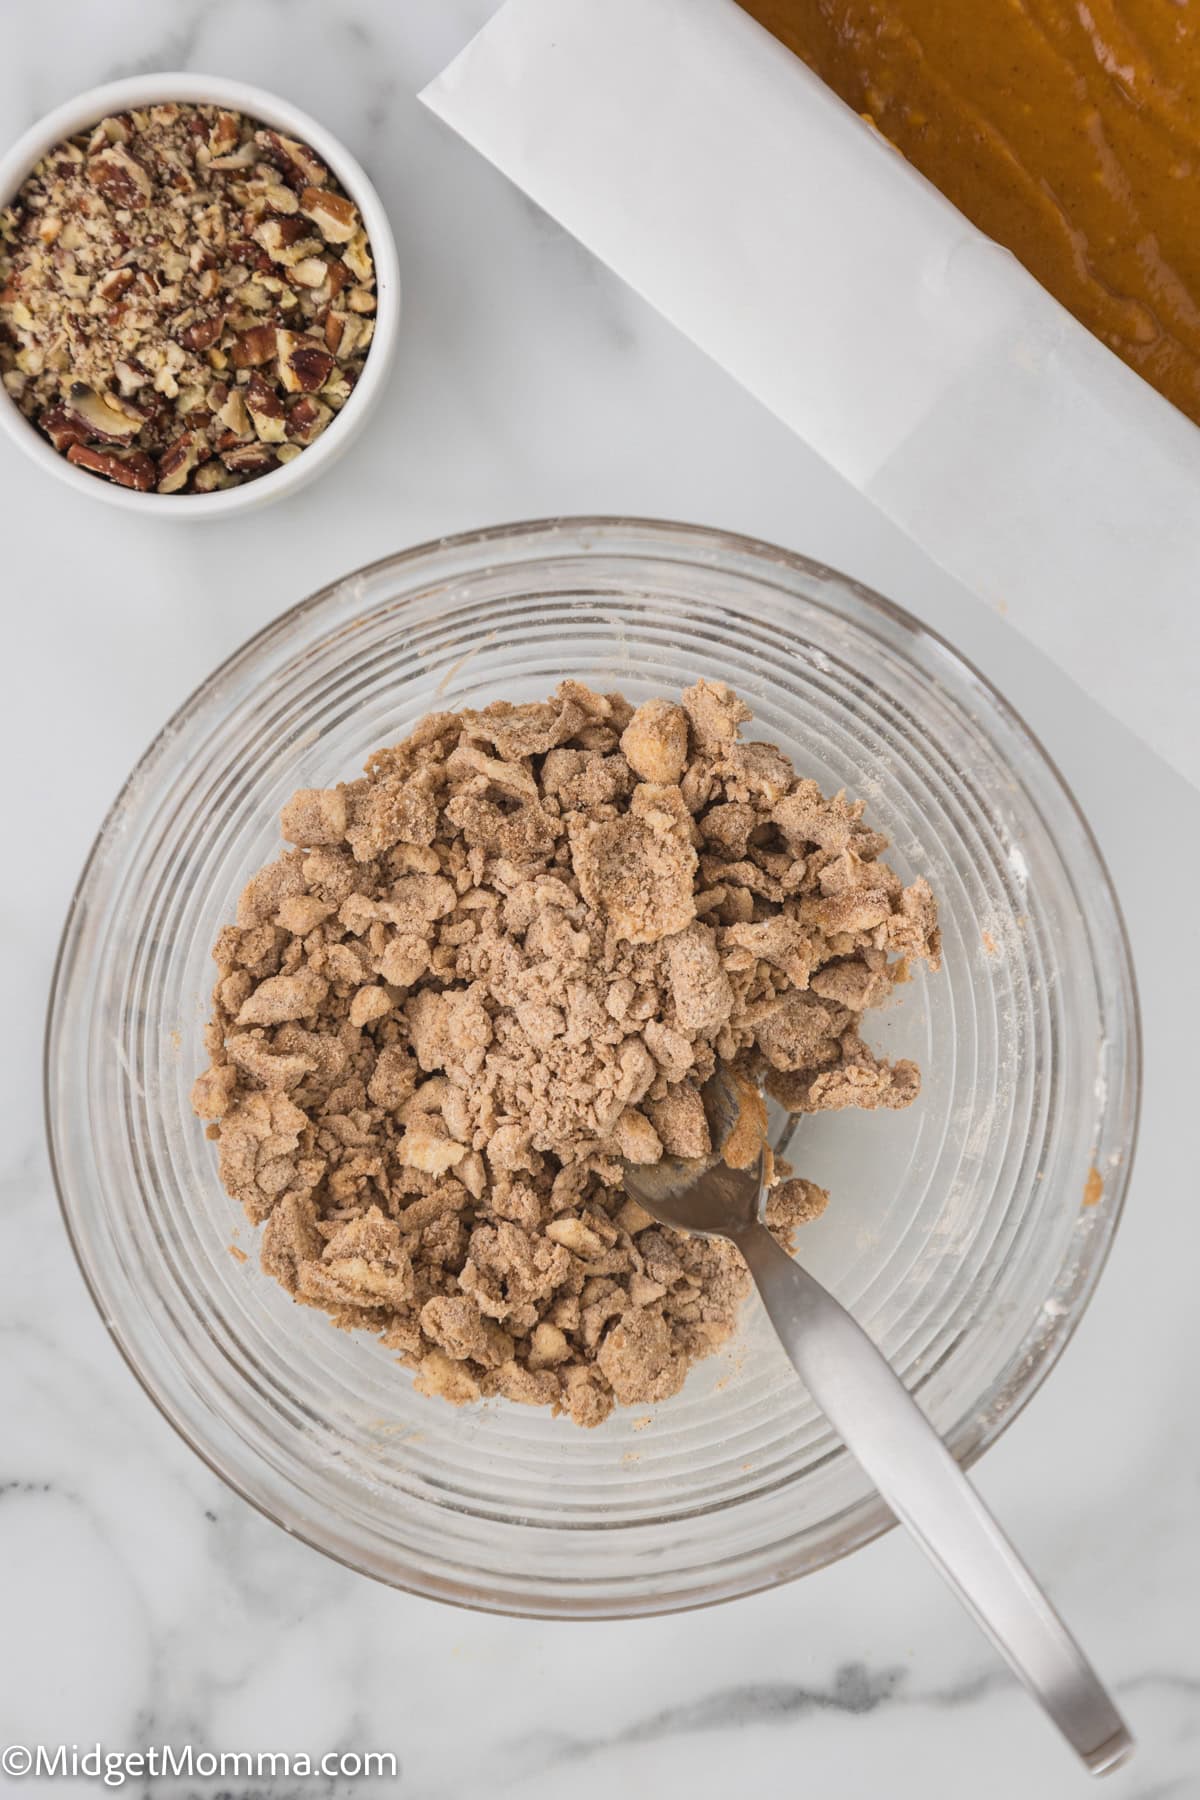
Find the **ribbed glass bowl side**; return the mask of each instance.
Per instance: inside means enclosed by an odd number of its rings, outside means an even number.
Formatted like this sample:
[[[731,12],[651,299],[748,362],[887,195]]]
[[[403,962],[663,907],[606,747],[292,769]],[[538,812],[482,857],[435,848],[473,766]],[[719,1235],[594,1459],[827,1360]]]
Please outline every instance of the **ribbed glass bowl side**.
[[[544,696],[565,675],[642,699],[706,676],[732,681],[756,711],[753,733],[778,742],[827,787],[864,795],[902,876],[926,872],[939,894],[947,948],[943,973],[914,979],[868,1029],[877,1048],[922,1063],[924,1093],[909,1113],[804,1120],[788,1148],[799,1169],[833,1189],[830,1211],[804,1234],[803,1255],[885,1347],[961,1459],[972,1459],[1035,1390],[1086,1305],[1119,1213],[1136,1128],[1139,1054],[1135,991],[1123,929],[1107,875],[1069,794],[1031,736],[987,684],[945,645],[878,597],[803,559],[715,532],[635,522],[579,520],[471,535],[389,559],[294,608],[211,677],[148,750],[107,819],[71,909],[56,976],[47,1043],[48,1128],[64,1211],[86,1277],[121,1350],[166,1415],[222,1476],[289,1529],[360,1569],[417,1591],[488,1608],[581,1616],[639,1613],[721,1599],[821,1565],[887,1526],[889,1517],[791,1375],[753,1302],[736,1340],[649,1417],[621,1410],[592,1434],[504,1402],[457,1410],[423,1398],[375,1340],[336,1332],[257,1271],[254,1238],[218,1185],[212,1148],[187,1105],[212,978],[209,948],[247,876],[278,851],[277,810],[294,787],[342,780],[429,709]]]

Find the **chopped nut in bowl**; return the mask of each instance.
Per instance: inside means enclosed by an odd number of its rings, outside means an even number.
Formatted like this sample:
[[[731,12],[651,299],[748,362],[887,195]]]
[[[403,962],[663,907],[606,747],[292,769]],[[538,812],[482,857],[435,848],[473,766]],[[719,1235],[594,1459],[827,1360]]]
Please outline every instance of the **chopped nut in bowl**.
[[[41,120],[0,162],[0,377],[10,404],[0,403],[0,421],[26,452],[75,486],[122,504],[191,520],[265,502],[311,479],[342,451],[380,393],[393,354],[400,307],[395,246],[379,198],[355,160],[314,121],[262,91],[213,77],[154,74],[93,90]]]

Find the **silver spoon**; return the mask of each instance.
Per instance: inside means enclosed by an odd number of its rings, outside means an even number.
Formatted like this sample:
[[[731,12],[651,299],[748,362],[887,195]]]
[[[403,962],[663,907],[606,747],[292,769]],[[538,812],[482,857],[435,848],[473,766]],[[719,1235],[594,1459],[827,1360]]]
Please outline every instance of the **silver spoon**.
[[[907,1528],[1093,1774],[1106,1772],[1126,1761],[1134,1742],[1092,1667],[940,1438],[884,1357],[848,1312],[781,1247],[761,1219],[762,1158],[755,1169],[732,1170],[714,1154],[697,1160],[666,1158],[654,1165],[625,1164],[625,1188],[658,1222],[681,1231],[726,1238],[739,1249],[751,1272],[772,1325],[807,1389],[903,1525]],[[703,1091],[714,1144],[723,1145],[741,1109],[730,1077],[719,1070]]]

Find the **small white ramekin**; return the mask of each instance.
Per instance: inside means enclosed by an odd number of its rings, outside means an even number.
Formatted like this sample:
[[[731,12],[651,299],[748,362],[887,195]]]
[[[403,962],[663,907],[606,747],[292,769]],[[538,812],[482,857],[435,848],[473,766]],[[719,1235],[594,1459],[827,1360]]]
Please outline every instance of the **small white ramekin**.
[[[377,281],[376,329],[358,381],[345,405],[323,434],[289,464],[240,486],[207,494],[160,495],[121,488],[68,462],[0,390],[0,429],[41,468],[80,492],[146,516],[194,522],[257,508],[309,484],[342,454],[380,399],[394,357],[401,309],[401,290],[395,241],[380,198],[357,160],[332,134],[304,112],[257,86],[213,76],[185,72],[146,74],[93,88],[50,112],[24,134],[0,160],[0,206],[11,202],[31,169],[52,146],[110,114],[167,101],[218,105],[260,121],[304,142],[327,164],[358,208],[372,249]]]

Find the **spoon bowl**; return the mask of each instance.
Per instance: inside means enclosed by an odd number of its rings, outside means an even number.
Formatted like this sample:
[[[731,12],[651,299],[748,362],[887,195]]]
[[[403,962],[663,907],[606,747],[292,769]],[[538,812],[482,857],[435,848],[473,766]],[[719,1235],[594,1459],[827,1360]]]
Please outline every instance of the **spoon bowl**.
[[[661,1224],[696,1235],[736,1238],[741,1231],[751,1228],[761,1218],[762,1186],[761,1156],[753,1167],[735,1168],[725,1162],[722,1152],[741,1114],[741,1096],[727,1069],[721,1066],[701,1090],[713,1148],[707,1155],[697,1158],[663,1157],[655,1164],[625,1164],[625,1188]]]

